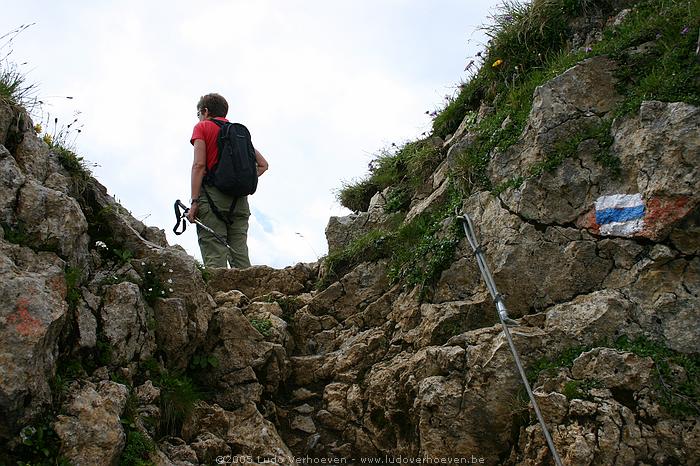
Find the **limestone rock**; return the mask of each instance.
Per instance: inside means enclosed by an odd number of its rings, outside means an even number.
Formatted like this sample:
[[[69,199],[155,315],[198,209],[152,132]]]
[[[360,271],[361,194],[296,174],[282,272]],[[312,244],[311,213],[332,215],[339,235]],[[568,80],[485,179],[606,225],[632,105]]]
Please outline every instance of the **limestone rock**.
[[[4,146],[0,145],[0,221],[7,224],[15,224],[14,212],[20,187],[24,185],[26,178],[15,160]]]
[[[111,464],[115,463],[124,446],[125,440],[125,434],[121,426],[120,417],[124,409],[128,394],[126,386],[108,381],[95,385],[89,383],[70,394],[70,400],[66,403],[65,410],[66,414],[60,414],[54,425],[55,430],[61,440],[61,453],[75,466],[101,464]]]
[[[611,60],[604,57],[593,57],[579,63],[562,74],[536,89],[533,96],[533,105],[520,141],[503,153],[496,153],[488,167],[490,178],[495,186],[512,177],[529,175],[528,171],[537,161],[545,159],[543,154],[554,149],[556,144],[570,137],[578,131],[581,126],[599,124],[602,118],[609,118],[609,114],[621,98],[615,88],[616,80],[613,74],[617,65]]]
[[[83,348],[95,348],[97,341],[97,320],[96,318],[88,306],[82,300],[78,306],[78,318],[79,346]]]
[[[55,371],[60,336],[68,317],[68,307],[66,300],[65,263],[54,254],[45,252],[35,253],[29,249],[0,241],[0,323],[0,413],[0,437],[8,437],[34,417],[51,402],[51,394],[48,383]]]
[[[264,419],[252,403],[251,403],[235,411],[227,413],[229,424],[229,430],[223,439],[236,450],[244,454],[262,458],[267,457],[275,457],[288,464],[293,463],[293,456],[291,452],[279,436],[274,425]]]
[[[391,229],[400,224],[404,216],[401,212],[387,213],[385,211],[386,201],[389,194],[389,187],[382,192],[378,192],[371,199],[367,212],[354,213],[343,217],[331,216],[325,230],[325,234],[327,239],[329,253],[336,252],[360,237],[375,229]]]
[[[181,439],[174,437],[168,437],[160,441],[159,448],[167,457],[170,461],[179,466],[195,466],[199,463],[197,455],[195,451]]]
[[[101,313],[103,333],[107,341],[113,348],[113,362],[121,365],[125,365],[137,356],[141,359],[145,359],[150,356],[155,346],[154,336],[148,329],[148,322],[152,318],[145,305],[139,288],[136,284],[125,282],[107,288]]]
[[[215,463],[217,458],[226,456],[231,454],[231,448],[220,438],[210,433],[205,433],[198,436],[190,446],[195,453],[197,458],[200,463],[209,464]]]
[[[75,266],[86,263],[88,245],[87,222],[83,213],[77,201],[63,193],[45,187],[30,178],[19,191],[17,205],[17,222],[24,226],[32,244],[43,249],[55,250],[63,257],[70,258],[69,262]]]
[[[238,290],[248,297],[252,298],[267,294],[271,291],[277,291],[286,295],[293,295],[308,290],[311,279],[313,280],[317,272],[313,264],[299,264],[281,269],[275,269],[265,266],[257,266],[246,269],[210,269],[211,277],[206,285],[211,292]]]
[[[579,356],[574,362],[571,371],[573,376],[578,379],[594,379],[601,382],[605,388],[615,388],[620,387],[636,391],[647,385],[652,374],[653,362],[652,358],[642,358],[630,353],[625,353],[606,348],[597,348]]]

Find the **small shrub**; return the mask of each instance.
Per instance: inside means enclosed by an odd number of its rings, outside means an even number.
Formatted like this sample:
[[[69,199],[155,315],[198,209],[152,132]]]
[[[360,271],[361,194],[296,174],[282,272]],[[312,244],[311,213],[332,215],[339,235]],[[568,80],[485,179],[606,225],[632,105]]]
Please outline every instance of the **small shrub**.
[[[192,357],[190,363],[190,367],[195,370],[205,370],[218,367],[220,363],[217,357],[213,355],[201,355],[197,354]]]
[[[150,466],[155,464],[148,460],[149,454],[155,450],[155,444],[148,436],[134,429],[128,429],[127,432],[126,444],[119,459],[119,466]]]
[[[22,246],[27,246],[30,240],[22,222],[15,225],[11,225],[3,222],[2,227],[4,235],[4,239],[9,242],[15,244]]]
[[[100,366],[109,366],[112,362],[113,355],[113,351],[112,347],[109,343],[105,341],[103,335],[98,335],[95,351],[96,353],[95,362]]]
[[[50,421],[47,420],[41,423],[24,427],[20,433],[21,445],[16,449],[15,454],[19,460],[17,464],[21,466],[67,466],[71,464],[59,454],[61,442],[58,436],[51,425]]]

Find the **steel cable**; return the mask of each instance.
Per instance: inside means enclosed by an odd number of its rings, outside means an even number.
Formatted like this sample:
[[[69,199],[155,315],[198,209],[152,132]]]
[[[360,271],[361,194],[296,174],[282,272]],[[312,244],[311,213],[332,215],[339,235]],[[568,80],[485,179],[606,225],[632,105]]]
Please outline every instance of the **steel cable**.
[[[518,353],[511,336],[508,324],[517,325],[517,323],[508,317],[507,309],[502,296],[498,292],[494,281],[485,259],[482,248],[478,243],[472,221],[466,213],[461,216],[457,216],[462,222],[467,239],[474,252],[479,269],[489,291],[496,305],[500,321],[521,378],[530,399],[548,445],[550,451],[557,466],[563,466],[560,458],[544,420],[543,416],[537,403],[527,378]]]

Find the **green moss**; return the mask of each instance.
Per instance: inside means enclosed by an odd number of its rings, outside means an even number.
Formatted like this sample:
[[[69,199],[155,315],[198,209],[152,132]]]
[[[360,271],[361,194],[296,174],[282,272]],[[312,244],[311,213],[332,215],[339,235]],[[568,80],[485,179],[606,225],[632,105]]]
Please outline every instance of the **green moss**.
[[[150,466],[154,464],[149,459],[149,454],[155,450],[155,444],[151,438],[138,430],[136,423],[138,415],[138,400],[133,391],[128,396],[124,411],[121,418],[121,422],[126,433],[126,439],[125,446],[119,458],[118,466]]]

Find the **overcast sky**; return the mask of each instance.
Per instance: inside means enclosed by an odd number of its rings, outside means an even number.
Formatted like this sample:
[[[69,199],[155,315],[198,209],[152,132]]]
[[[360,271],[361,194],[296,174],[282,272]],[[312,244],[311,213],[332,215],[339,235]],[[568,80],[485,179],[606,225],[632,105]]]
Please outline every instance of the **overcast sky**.
[[[486,43],[480,29],[500,0],[335,0],[64,1],[35,0],[31,2],[5,2],[0,19],[0,36],[26,23],[36,23],[15,38],[10,58],[26,73],[27,81],[38,85],[37,97],[46,103],[35,112],[37,121],[59,117],[58,129],[77,119],[81,132],[75,140],[76,152],[94,165],[93,174],[137,219],[165,230],[171,244],[177,243],[201,260],[194,227],[181,236],[172,234],[174,199],[188,200],[192,149],[189,140],[196,118],[196,103],[201,95],[215,91],[228,98],[230,120],[242,122],[251,130],[254,145],[270,162],[270,170],[261,178],[257,193],[250,198],[252,213],[248,244],[252,263],[281,267],[316,260],[327,252],[324,230],[330,216],[350,214],[334,198],[342,184],[363,177],[373,156],[383,148],[413,140],[432,127],[427,112],[443,107],[444,101],[468,75],[463,68]]]

